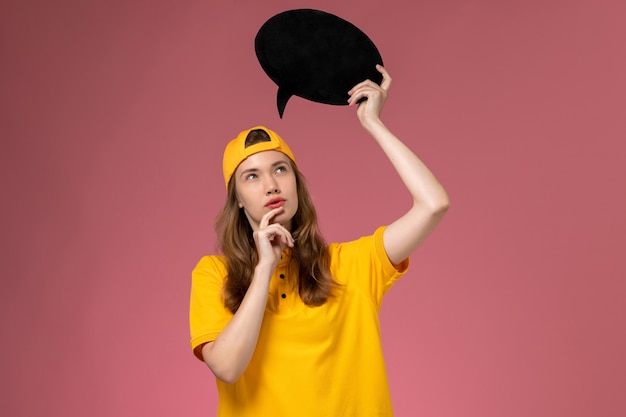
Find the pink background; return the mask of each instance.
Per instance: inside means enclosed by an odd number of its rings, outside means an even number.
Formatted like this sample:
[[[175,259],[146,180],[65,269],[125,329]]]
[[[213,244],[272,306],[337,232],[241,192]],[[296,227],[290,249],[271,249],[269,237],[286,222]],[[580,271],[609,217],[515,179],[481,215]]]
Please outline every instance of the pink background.
[[[1,364],[0,411],[1,416],[150,416],[215,415],[216,395],[212,374],[190,354],[187,315],[191,270],[200,257],[214,250],[213,220],[224,198],[220,164],[223,144],[240,130],[264,123],[288,138],[309,181],[328,241],[356,238],[393,219],[409,206],[409,197],[379,148],[361,131],[352,108],[327,106],[292,98],[281,121],[275,106],[276,87],[259,68],[252,43],[259,26],[277,12],[300,7],[320,8],[346,18],[366,32],[378,46],[395,83],[383,119],[422,157],[449,190],[453,205],[443,224],[413,257],[410,273],[387,295],[381,314],[392,394],[397,416],[626,416],[626,267],[623,254],[626,234],[626,144],[626,3],[620,0],[466,1],[154,1],[5,0],[0,7],[0,100],[2,204]]]

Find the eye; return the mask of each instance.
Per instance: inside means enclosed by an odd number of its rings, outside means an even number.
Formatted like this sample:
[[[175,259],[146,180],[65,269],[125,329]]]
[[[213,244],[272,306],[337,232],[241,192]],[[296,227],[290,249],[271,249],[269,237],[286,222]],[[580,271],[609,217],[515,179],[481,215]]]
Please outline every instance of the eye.
[[[276,167],[276,173],[282,173],[287,172],[287,167],[283,165]]]
[[[245,176],[245,180],[248,181],[253,180],[257,178],[257,174],[253,173],[249,173],[249,174]]]

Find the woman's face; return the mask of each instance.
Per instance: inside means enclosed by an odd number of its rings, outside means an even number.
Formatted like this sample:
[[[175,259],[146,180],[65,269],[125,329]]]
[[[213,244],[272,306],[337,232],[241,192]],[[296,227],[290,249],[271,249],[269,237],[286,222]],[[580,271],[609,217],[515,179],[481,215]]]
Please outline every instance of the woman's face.
[[[271,150],[257,153],[250,156],[239,165],[234,174],[238,206],[243,209],[253,230],[257,231],[262,217],[268,212],[278,207],[283,207],[283,211],[273,218],[269,223],[279,223],[291,231],[292,219],[298,209],[298,202],[296,178],[289,159],[286,155],[278,151]]]

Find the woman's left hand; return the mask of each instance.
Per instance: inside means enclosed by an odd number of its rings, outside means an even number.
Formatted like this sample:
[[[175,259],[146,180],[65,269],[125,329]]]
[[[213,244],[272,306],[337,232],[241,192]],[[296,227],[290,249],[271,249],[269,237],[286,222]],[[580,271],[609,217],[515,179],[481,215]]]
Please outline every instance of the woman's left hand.
[[[348,93],[350,97],[348,103],[350,106],[357,105],[357,115],[362,125],[365,125],[367,122],[379,120],[385,102],[387,98],[389,89],[392,81],[391,77],[382,65],[377,65],[376,69],[382,74],[383,78],[380,85],[370,80],[363,81],[352,88]]]

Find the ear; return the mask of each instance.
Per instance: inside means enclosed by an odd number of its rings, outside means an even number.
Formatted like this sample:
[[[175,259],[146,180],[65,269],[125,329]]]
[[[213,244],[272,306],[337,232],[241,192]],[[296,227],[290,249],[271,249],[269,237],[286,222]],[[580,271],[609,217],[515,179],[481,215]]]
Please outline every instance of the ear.
[[[240,209],[243,208],[243,205],[240,198],[239,199],[239,195],[236,189],[235,188],[234,196],[237,202],[237,204]]]

